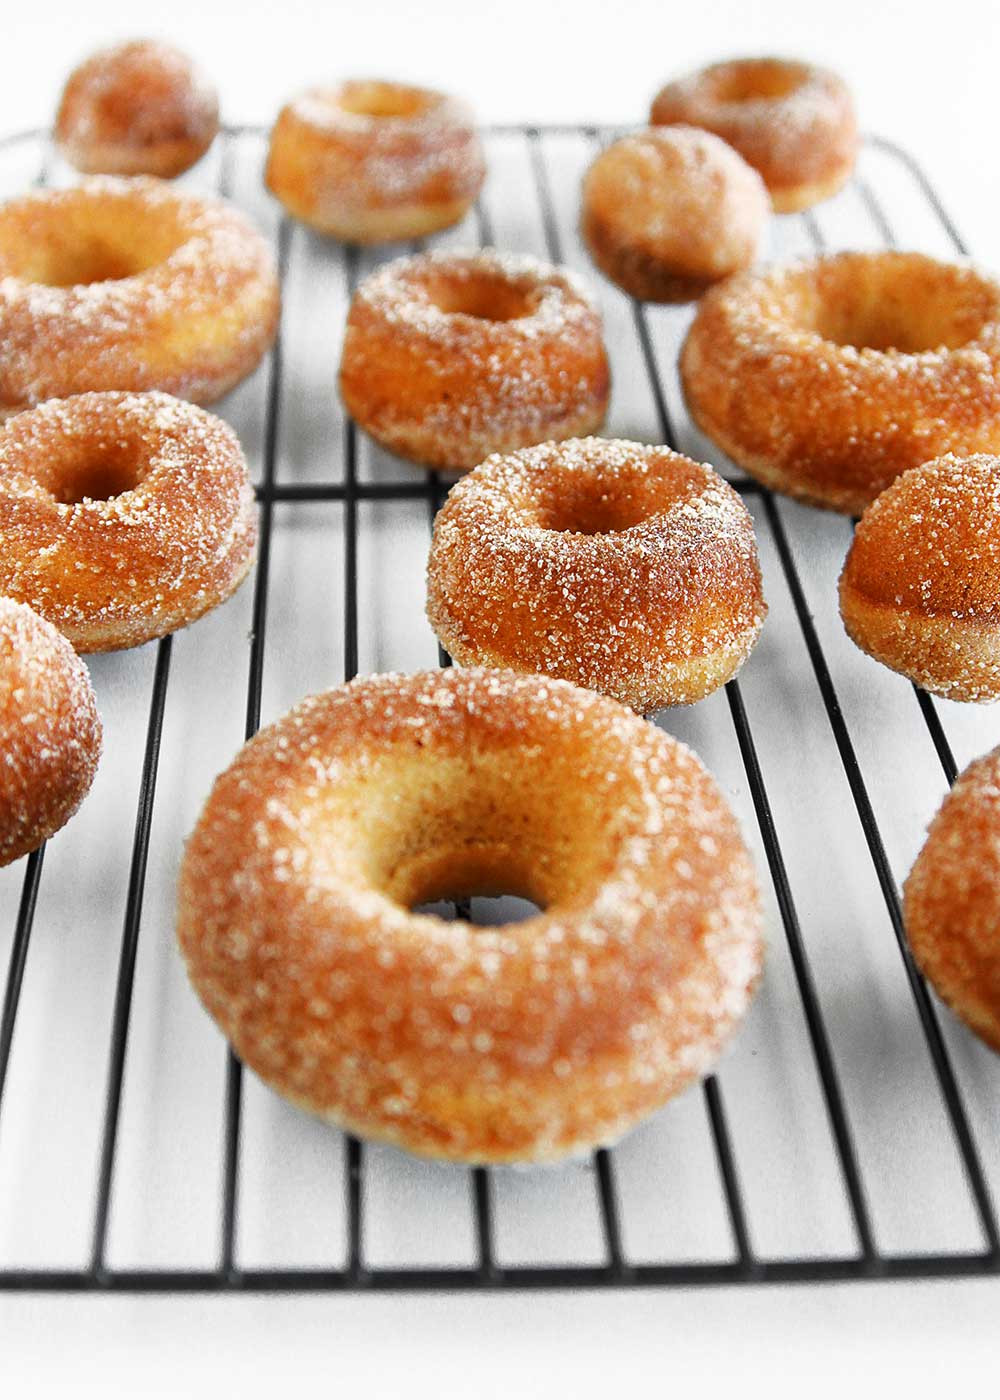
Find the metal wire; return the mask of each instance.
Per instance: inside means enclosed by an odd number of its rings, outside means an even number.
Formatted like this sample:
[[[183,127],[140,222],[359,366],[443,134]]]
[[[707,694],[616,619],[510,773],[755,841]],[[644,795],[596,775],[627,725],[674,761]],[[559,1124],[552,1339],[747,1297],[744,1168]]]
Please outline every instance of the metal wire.
[[[593,1155],[594,1178],[606,1258],[601,1265],[502,1267],[496,1262],[492,1175],[482,1167],[469,1171],[477,1260],[470,1268],[369,1268],[364,1261],[364,1146],[355,1137],[346,1138],[345,1202],[347,1258],[343,1269],[241,1268],[237,1249],[243,1068],[229,1052],[224,1096],[219,1261],[214,1269],[111,1269],[105,1257],[145,877],[150,851],[159,749],[170,673],[171,639],[158,644],[149,710],[113,1011],[90,1263],[84,1269],[0,1269],[0,1289],[126,1292],[260,1290],[313,1291],[690,1285],[972,1276],[1000,1272],[1000,1237],[995,1209],[933,1003],[905,945],[899,899],[854,746],[801,584],[794,553],[777,501],[754,481],[744,477],[732,483],[746,495],[759,496],[889,915],[984,1241],[982,1250],[911,1254],[882,1254],[876,1243],[865,1183],[752,729],[737,680],[727,686],[728,703],[781,917],[857,1245],[852,1257],[762,1259],[755,1254],[720,1084],[710,1076],[702,1091],[733,1242],[733,1258],[719,1262],[630,1264],[624,1249],[613,1154],[603,1149]],[[341,502],[344,522],[344,677],[350,679],[358,669],[358,585],[357,530],[359,503],[426,500],[431,524],[448,488],[433,471],[420,481],[372,483],[357,480],[357,430],[346,422],[343,482],[287,484],[275,481],[282,382],[281,334],[270,356],[262,475],[259,483],[260,529],[249,649],[245,736],[250,737],[260,725],[274,505],[283,502]],[[0,1008],[0,1113],[45,856],[41,849],[28,859]],[[490,128],[526,137],[548,252],[558,262],[562,252],[542,137],[560,133],[602,139],[594,127]],[[674,430],[645,308],[634,303],[635,330],[664,441],[674,444]],[[868,141],[905,167],[960,254],[966,247],[925,174],[909,154],[879,137]],[[933,700],[919,690],[915,695],[946,777],[953,781],[957,767]],[[895,235],[874,189],[859,177],[855,186],[884,242],[891,246]],[[219,187],[228,185],[234,142],[255,128],[233,128],[224,137]],[[288,268],[291,228],[281,220],[277,254],[282,278]],[[481,204],[476,210],[482,242],[494,238],[487,211]],[[358,275],[358,253],[349,250],[345,263],[349,293]],[[822,240],[817,221],[807,214],[805,224],[818,248]],[[0,150],[18,140],[43,140],[41,132],[0,140]]]

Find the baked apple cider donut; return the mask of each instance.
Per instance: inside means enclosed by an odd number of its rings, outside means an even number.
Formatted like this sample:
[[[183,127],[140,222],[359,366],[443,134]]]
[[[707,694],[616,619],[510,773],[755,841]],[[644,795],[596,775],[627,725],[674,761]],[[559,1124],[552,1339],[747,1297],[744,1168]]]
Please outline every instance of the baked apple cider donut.
[[[689,409],[697,425],[737,463],[768,486],[820,506],[858,515],[903,471],[945,454],[1000,453],[1000,284],[969,265],[944,263],[915,252],[847,252],[737,275],[712,290],[700,302],[681,354],[681,377]]]
[[[153,40],[134,40],[97,51],[73,71],[64,88],[55,124],[55,139],[63,155],[80,172],[175,177],[196,163],[208,149],[220,128],[216,91],[185,54],[170,45]]]
[[[927,839],[904,886],[904,915],[907,937],[919,967],[951,1009],[995,1051],[1000,1052],[1000,748],[971,763],[959,777],[930,826]]]
[[[848,633],[861,649],[931,692],[958,701],[993,701],[1000,698],[1000,458],[980,455],[969,458],[944,457],[905,472],[863,513],[840,579],[840,608]]]
[[[273,129],[265,177],[268,186],[292,216],[322,232],[351,243],[368,244],[419,238],[459,222],[476,199],[485,177],[484,156],[470,110],[460,101],[429,89],[381,81],[350,81],[332,89],[312,89],[284,106]]]
[[[67,640],[51,625],[24,604],[0,596],[0,867],[35,849],[67,823],[89,791],[101,754],[102,731],[89,674]]]
[[[245,1063],[289,1100],[348,1130],[429,1156],[466,1162],[549,1161],[610,1142],[707,1071],[746,1009],[762,966],[760,916],[754,871],[737,826],[716,784],[689,750],[613,701],[559,681],[507,672],[447,670],[408,676],[376,675],[306,700],[247,744],[216,783],[185,852],[179,890],[179,940],[195,990]],[[513,892],[537,902],[542,911],[516,926],[478,927],[414,911],[437,898]]]
[[[25,601],[55,625],[80,652],[103,651],[135,646],[183,627],[225,600],[239,586],[254,560],[257,516],[246,466],[236,435],[224,422],[193,405],[159,393],[135,394],[108,392],[52,401],[14,416],[0,427],[0,593]]]
[[[712,284],[753,263],[771,206],[761,177],[734,150],[712,134],[692,128],[674,127],[649,130],[622,138],[603,151],[590,166],[583,181],[581,232],[593,259],[605,275],[634,297],[655,302],[682,302],[699,297]]]
[[[395,260],[372,274],[357,289],[349,311],[340,372],[341,395],[351,417],[388,450],[426,466],[467,470],[491,453],[594,431],[604,421],[610,389],[609,366],[602,338],[600,313],[581,281],[567,269],[489,249],[454,253],[431,253]]]
[[[0,413],[90,390],[163,390],[204,404],[218,399],[255,368],[276,334],[279,305],[278,275],[268,243],[239,211],[221,201],[196,197],[155,179],[93,177],[71,188],[33,191],[0,206]]]
[[[723,139],[763,176],[775,211],[785,213],[805,209],[833,195],[847,182],[854,168],[858,145],[857,123],[852,99],[844,82],[833,72],[810,64],[776,58],[748,58],[717,63],[666,85],[653,101],[650,120],[653,125],[682,124],[704,128]]]
[[[697,701],[733,677],[753,647],[766,614],[753,523],[741,499],[715,471],[667,449],[630,442],[594,438],[547,444],[487,459],[453,488],[437,518],[428,567],[428,617],[442,644],[457,663],[548,673],[609,695],[642,712]]]

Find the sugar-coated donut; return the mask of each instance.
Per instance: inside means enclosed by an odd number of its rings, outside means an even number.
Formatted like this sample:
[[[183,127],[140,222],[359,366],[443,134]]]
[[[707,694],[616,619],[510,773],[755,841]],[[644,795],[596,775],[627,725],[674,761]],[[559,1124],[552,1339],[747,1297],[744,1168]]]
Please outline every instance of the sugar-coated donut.
[[[290,1100],[351,1131],[430,1156],[472,1162],[551,1161],[612,1140],[708,1070],[747,1005],[761,968],[760,916],[754,872],[734,819],[713,780],[689,750],[611,700],[556,680],[503,672],[448,670],[410,676],[376,675],[306,700],[250,742],[216,783],[187,848],[179,883],[179,939],[194,987],[244,1062]],[[501,891],[524,895],[544,910],[517,926],[478,927],[410,911],[435,899]]]
[[[848,180],[855,166],[859,135],[853,102],[846,85],[836,74],[811,64],[775,58],[754,58],[719,62],[666,85],[652,102],[652,125],[682,124],[705,128],[722,138],[762,175],[777,212],[791,212],[807,208],[836,193]]]
[[[596,264],[609,278],[633,296],[654,302],[681,302],[699,297],[713,283],[753,263],[770,208],[767,192],[761,178],[729,145],[708,132],[680,126],[654,129],[625,137],[605,149],[590,166],[583,181],[581,233]]]
[[[0,597],[0,866],[5,866],[37,847],[67,823],[89,791],[100,756],[103,735],[88,671],[63,635],[30,608],[9,598]]]
[[[753,523],[740,497],[712,469],[662,447],[592,438],[544,445],[489,458],[454,487],[436,521],[428,568],[428,616],[442,644],[457,662],[547,673],[605,693],[642,712],[699,700],[733,677],[751,650],[766,615]]]
[[[191,404],[160,393],[136,394],[107,392],[51,401],[13,417],[0,427],[0,592],[30,604],[67,636],[79,652],[105,651],[134,646],[183,627],[228,598],[247,574],[255,553],[256,515],[247,469],[237,438],[227,424]]]
[[[949,455],[905,472],[865,510],[858,527],[840,579],[840,609],[847,631],[860,648],[929,691],[954,700],[986,702],[1000,698],[1000,457],[980,455],[962,459]]]
[[[269,188],[294,217],[325,233],[349,242],[371,244],[421,237],[460,222],[474,201],[486,176],[483,152],[470,110],[460,101],[432,90],[381,81],[349,81],[333,89],[311,89],[282,108],[272,133],[265,178]]]
[[[93,177],[72,188],[31,192],[0,206],[0,413],[92,389],[161,389],[198,402],[210,402],[223,395],[255,367],[275,336],[280,302],[276,269],[268,244],[239,211],[221,201],[196,197],[154,179]]]
[[[491,453],[594,431],[604,419],[611,386],[599,312],[582,282],[567,269],[489,249],[454,253],[430,253],[396,260],[372,274],[358,288],[349,311],[340,372],[340,389],[346,408],[358,424],[391,451],[427,466],[469,470]]]
[[[928,836],[904,886],[904,919],[909,944],[921,970],[952,1010],[995,1051],[1000,1052],[1000,747],[970,765],[961,774],[930,825]]]
[[[218,97],[212,85],[185,54],[172,46],[155,40],[133,40],[97,51],[72,72],[63,91],[55,123],[55,139],[67,161],[85,173],[173,177],[188,169],[207,151],[219,129]]]
[[[736,462],[767,485],[816,505],[858,514],[900,473],[942,454],[1000,453],[1000,285],[970,266],[939,262],[921,254],[901,252],[849,252],[738,275],[710,291],[701,301],[681,354],[681,374],[687,404],[698,426]]]

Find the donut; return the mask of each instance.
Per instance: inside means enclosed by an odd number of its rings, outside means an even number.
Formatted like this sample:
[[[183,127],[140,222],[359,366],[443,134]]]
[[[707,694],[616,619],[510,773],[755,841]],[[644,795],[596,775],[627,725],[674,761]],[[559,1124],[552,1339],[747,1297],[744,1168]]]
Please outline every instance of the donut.
[[[127,180],[97,176],[66,189],[33,191],[0,206],[0,412],[20,409],[48,398],[104,389],[163,390],[203,403],[219,398],[254,369],[273,340],[278,320],[279,296],[276,268],[267,242],[236,209],[222,202],[183,193],[165,183],[143,177]]]
[[[327,235],[360,245],[421,237],[460,222],[476,199],[485,177],[484,156],[471,111],[459,100],[424,88],[379,81],[349,81],[333,89],[311,89],[283,107],[272,132],[265,176],[266,184],[291,215]]]
[[[685,398],[695,422],[729,457],[766,485],[819,506],[859,515],[901,472],[949,452],[965,455],[1000,452],[1000,285],[972,267],[939,262],[916,252],[850,252],[737,275],[702,298],[682,351],[680,367]]]
[[[861,649],[931,692],[953,700],[987,702],[1000,698],[1000,457],[979,455],[963,459],[947,456],[906,471],[868,507],[860,521],[840,579],[840,608],[847,632]]]
[[[185,54],[170,45],[152,40],[133,40],[95,52],[71,73],[62,94],[55,123],[55,141],[66,160],[81,172],[123,175],[150,175],[171,179],[196,163],[210,147],[219,129],[218,97],[213,87]]]
[[[0,592],[28,604],[55,625],[81,653],[135,646],[185,626],[230,597],[248,572],[255,554],[256,514],[246,464],[236,436],[225,423],[195,406],[160,393],[137,394],[106,392],[50,401],[0,424]]]
[[[699,297],[713,283],[749,266],[754,261],[771,204],[759,175],[719,138],[694,128],[674,127],[646,131],[620,139],[603,151],[590,166],[583,181],[581,233],[595,263],[605,275],[633,297],[656,302],[682,302]]]
[[[0,863],[3,867],[36,848],[65,825],[79,807],[90,788],[100,756],[103,733],[87,668],[64,637],[27,605],[0,596]]]
[[[598,309],[583,284],[567,269],[492,250],[427,254],[395,260],[373,273],[357,289],[349,310],[340,371],[340,392],[350,416],[382,445],[400,456],[433,468],[470,469],[491,453],[594,431],[604,421],[610,390],[610,375]]]
[[[904,921],[909,944],[918,965],[943,1000],[991,1048],[1000,1053],[1000,747],[970,764],[961,774],[929,827],[929,833],[904,886]]]
[[[852,175],[858,148],[858,129],[852,98],[844,82],[834,73],[811,64],[774,58],[751,58],[719,62],[666,85],[654,99],[651,110],[652,125],[687,125],[704,128],[722,138],[762,175],[776,212],[787,213],[805,209],[835,194]]]
[[[185,851],[179,890],[179,939],[193,987],[245,1063],[292,1102],[350,1131],[428,1156],[467,1162],[551,1161],[609,1142],[706,1072],[747,1006],[762,965],[756,877],[733,817],[713,780],[690,750],[614,702],[560,681],[505,672],[446,670],[409,676],[375,675],[304,701],[248,744],[216,783]],[[543,908],[515,928],[443,921],[416,908],[435,899],[501,891],[522,894]]]
[[[543,445],[489,458],[454,486],[436,520],[427,573],[429,621],[445,649],[460,664],[546,673],[608,695],[641,712],[697,701],[733,677],[751,651],[766,615],[753,523],[741,499],[715,471],[667,449],[626,441],[593,438]]]

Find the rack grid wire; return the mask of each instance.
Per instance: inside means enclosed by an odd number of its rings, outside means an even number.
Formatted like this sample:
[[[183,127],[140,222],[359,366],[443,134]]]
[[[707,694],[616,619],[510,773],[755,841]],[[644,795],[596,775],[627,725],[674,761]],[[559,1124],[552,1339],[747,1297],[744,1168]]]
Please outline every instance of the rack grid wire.
[[[245,1088],[242,1066],[228,1050],[222,1104],[217,1263],[209,1267],[126,1267],[109,1261],[109,1246],[137,965],[148,869],[161,855],[153,839],[156,793],[175,639],[156,643],[110,1020],[88,1256],[80,1266],[23,1265],[0,1258],[2,1289],[132,1291],[477,1289],[729,1284],[964,1276],[1000,1273],[1000,1235],[982,1143],[994,1126],[975,1123],[939,1012],[910,957],[903,930],[897,882],[865,773],[804,581],[795,525],[769,492],[750,478],[729,474],[771,540],[790,601],[796,644],[805,651],[885,909],[958,1163],[957,1189],[967,1194],[978,1247],[890,1250],[881,1245],[872,1207],[870,1177],[862,1161],[824,999],[775,816],[755,725],[739,679],[728,683],[725,700],[771,885],[779,938],[783,935],[847,1219],[850,1241],[844,1252],[764,1254],[755,1244],[741,1162],[719,1076],[710,1076],[700,1090],[730,1244],[723,1258],[634,1258],[622,1226],[627,1194],[616,1166],[618,1149],[599,1149],[591,1164],[603,1258],[590,1263],[510,1263],[497,1248],[497,1172],[481,1167],[467,1170],[474,1256],[468,1265],[381,1266],[365,1257],[367,1146],[353,1137],[343,1139],[343,1265],[258,1267],[241,1261],[239,1243]],[[342,515],[342,677],[352,678],[359,670],[359,512],[424,502],[431,524],[450,482],[436,473],[365,477],[359,469],[359,435],[344,419],[341,439],[324,445],[343,467],[337,480],[287,481],[279,471],[286,344],[280,336],[253,390],[263,394],[259,554],[252,590],[244,733],[249,738],[261,724],[276,511],[287,506],[312,510],[336,505]],[[0,1015],[0,1148],[4,1137],[5,1096],[47,858],[44,847],[24,861]],[[592,148],[619,133],[595,127],[489,127],[486,137],[523,149],[531,175],[545,251],[555,262],[566,256],[547,146],[564,139]],[[627,310],[662,442],[685,449],[650,309],[635,301]],[[957,254],[968,251],[926,175],[910,155],[890,143],[870,136],[865,146],[907,179]],[[958,766],[936,701],[916,690],[916,704],[946,782],[953,781]],[[265,134],[253,128],[230,128],[219,141],[218,182],[221,193],[231,194],[234,162]],[[861,172],[851,187],[883,245],[897,241],[890,217],[872,178]],[[40,184],[50,179],[55,161],[43,132],[8,137],[0,153],[35,151],[41,154]],[[294,227],[284,218],[277,221],[277,256],[283,279],[289,268]],[[363,270],[361,250],[336,251],[348,294]],[[493,219],[481,201],[469,227],[483,244],[494,242]],[[815,212],[796,220],[815,250],[829,241]]]

